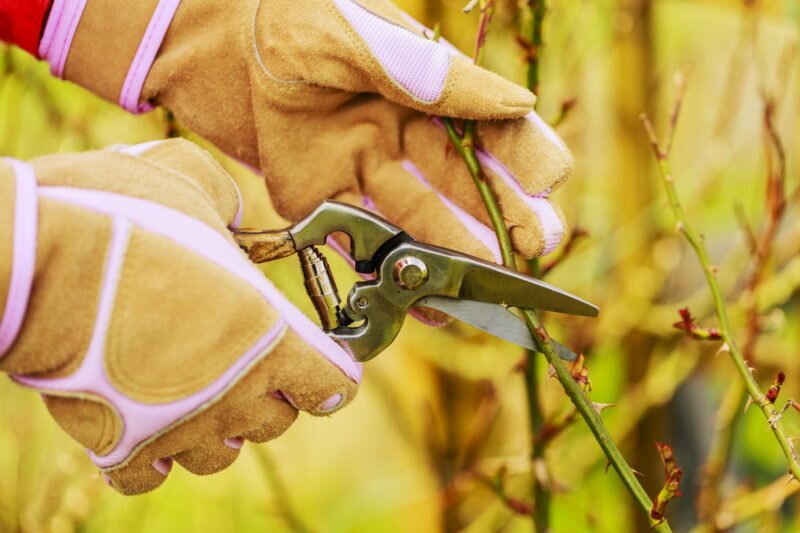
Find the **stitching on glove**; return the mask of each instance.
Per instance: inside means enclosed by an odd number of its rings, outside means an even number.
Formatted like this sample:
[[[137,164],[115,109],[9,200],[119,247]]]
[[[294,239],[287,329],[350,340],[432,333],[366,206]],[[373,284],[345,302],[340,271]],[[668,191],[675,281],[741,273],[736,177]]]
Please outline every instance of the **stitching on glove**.
[[[82,391],[69,391],[36,387],[36,390],[44,396],[49,397],[80,400],[97,403],[106,408],[102,410],[102,418],[100,422],[101,432],[97,435],[94,443],[81,443],[89,450],[99,454],[109,453],[117,443],[122,434],[124,425],[121,414],[113,404],[102,396]],[[29,386],[25,383],[21,383],[11,376],[22,385]]]
[[[152,110],[154,106],[148,102],[140,103],[140,97],[147,75],[151,68],[161,44],[166,35],[169,26],[177,11],[181,0],[160,0],[155,10],[153,17],[148,25],[143,39],[137,51],[122,88],[119,101],[120,106],[132,113],[137,114]]]
[[[8,351],[16,339],[21,329],[30,298],[36,261],[36,257],[38,217],[36,176],[33,169],[29,164],[7,158],[6,161],[12,166],[16,180],[15,191],[15,201],[13,259],[5,309],[0,320],[0,358]]]
[[[272,353],[275,349],[284,339],[289,328],[285,322],[279,321],[267,335],[271,334],[277,330],[277,334],[258,356],[241,369],[239,373],[216,395],[183,417],[177,419],[170,424],[134,446],[123,460],[113,465],[102,465],[97,462],[101,457],[92,456],[92,460],[100,467],[102,472],[110,472],[124,468],[147,446],[163,435],[174,429],[181,424],[188,422],[216,404],[258,364],[267,356]]]
[[[55,0],[53,7],[40,44],[39,55],[50,64],[52,74],[62,79],[69,51],[81,18],[87,4],[87,0]],[[65,14],[70,19],[64,20]]]
[[[244,353],[263,333],[264,327],[255,320],[251,320],[246,329],[241,334],[226,342],[225,351],[226,355],[239,354],[233,358],[213,357],[203,366],[202,371],[193,377],[182,375],[178,383],[171,385],[150,383],[137,372],[137,367],[124,364],[131,348],[120,333],[120,328],[126,328],[127,318],[137,314],[128,310],[139,287],[135,284],[136,280],[135,273],[147,257],[139,251],[141,239],[155,236],[134,226],[130,238],[121,270],[106,338],[104,363],[107,376],[114,386],[129,397],[148,404],[156,404],[165,403],[201,391],[212,383]],[[182,249],[199,261],[206,260],[179,244],[170,241],[171,245]],[[220,268],[220,274],[231,276],[226,270]],[[261,299],[260,304],[266,307],[265,302]],[[266,327],[271,328],[274,324]]]

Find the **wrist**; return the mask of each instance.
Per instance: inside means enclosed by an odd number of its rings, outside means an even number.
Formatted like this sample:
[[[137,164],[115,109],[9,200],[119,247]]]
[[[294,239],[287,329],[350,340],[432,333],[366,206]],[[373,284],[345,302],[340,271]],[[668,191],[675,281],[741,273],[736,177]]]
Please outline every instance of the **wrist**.
[[[52,8],[39,47],[39,55],[49,63],[53,74],[70,80],[121,106],[134,113],[149,111],[152,107],[141,96],[145,80],[181,0],[148,0],[126,3],[123,11],[118,2],[106,0],[53,0]]]

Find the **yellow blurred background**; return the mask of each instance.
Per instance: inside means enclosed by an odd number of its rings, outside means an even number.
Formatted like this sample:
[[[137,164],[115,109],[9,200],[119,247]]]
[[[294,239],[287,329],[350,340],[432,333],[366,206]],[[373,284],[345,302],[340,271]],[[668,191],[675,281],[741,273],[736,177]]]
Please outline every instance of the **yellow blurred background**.
[[[687,89],[672,154],[676,182],[692,222],[704,236],[728,299],[734,325],[744,335],[745,309],[755,297],[763,330],[755,349],[756,376],[766,389],[779,369],[788,375],[780,401],[798,396],[800,371],[800,225],[796,203],[789,205],[756,295],[741,291],[751,256],[734,208],[738,204],[756,229],[764,218],[768,147],[763,123],[765,100],[775,99],[774,125],[787,152],[787,190],[798,187],[798,37],[800,6],[796,0],[550,0],[546,20],[538,111],[546,121],[555,120],[564,101],[575,99],[575,106],[557,128],[574,152],[577,171],[555,195],[572,226],[588,231],[546,280],[601,306],[598,320],[551,316],[546,320],[554,337],[586,352],[595,402],[618,404],[602,415],[651,496],[661,488],[664,473],[653,442],[671,443],[684,470],[683,497],[669,504],[667,515],[675,531],[690,531],[698,525],[697,495],[720,404],[730,384],[739,379],[726,356],[714,357],[719,344],[693,342],[672,327],[678,308],[688,305],[703,325],[716,326],[708,291],[695,258],[675,229],[638,115],[647,110],[663,132],[674,95],[674,72],[686,72]],[[122,497],[107,488],[83,452],[50,420],[40,399],[6,380],[0,386],[0,531],[69,533],[206,531],[333,532],[531,532],[531,520],[510,511],[480,479],[506,469],[506,493],[523,501],[530,500],[529,431],[519,349],[460,324],[434,330],[409,320],[395,344],[367,366],[365,383],[353,405],[329,420],[303,416],[282,438],[263,446],[246,444],[239,462],[223,473],[201,479],[176,468],[163,488],[141,497]],[[13,48],[0,47],[0,154],[20,158],[164,138],[169,122],[161,110],[136,118],[72,85],[50,78],[46,66]],[[547,446],[546,470],[553,488],[551,530],[558,533],[648,531],[647,524],[585,427],[579,420]],[[744,532],[799,531],[799,499],[784,487],[785,461],[761,413],[752,409],[739,413],[715,524]],[[486,47],[485,66],[523,85],[527,68],[514,37],[527,29],[522,2],[500,1]],[[443,36],[470,54],[478,15],[460,13],[466,0],[397,0],[398,4],[429,27],[440,22]],[[284,223],[270,214],[264,183],[234,162],[224,162],[243,188],[247,226],[279,227]],[[264,267],[276,284],[311,315],[295,261],[290,258]],[[540,393],[548,418],[561,420],[572,411],[556,380],[541,381]],[[741,510],[749,493],[773,483],[772,500],[757,495],[750,516]],[[341,261],[332,259],[340,288],[356,280]],[[800,420],[792,410],[785,421],[791,434],[800,436]]]

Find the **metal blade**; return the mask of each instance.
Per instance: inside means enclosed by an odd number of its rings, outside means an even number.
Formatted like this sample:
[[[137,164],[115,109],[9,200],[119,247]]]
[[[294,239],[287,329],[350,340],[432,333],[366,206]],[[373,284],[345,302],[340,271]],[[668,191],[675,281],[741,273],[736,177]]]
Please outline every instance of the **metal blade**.
[[[577,315],[594,317],[600,312],[598,307],[570,293],[537,279],[514,272],[508,269],[489,264],[477,264],[466,272],[462,280],[459,292],[459,299],[507,305],[525,309],[539,309]]]
[[[538,340],[534,338],[524,320],[501,305],[468,300],[462,300],[439,296],[427,296],[415,302],[414,307],[427,307],[436,309],[492,335],[531,350],[542,351],[538,344]],[[577,361],[577,354],[559,343],[550,339],[561,359],[571,362]]]

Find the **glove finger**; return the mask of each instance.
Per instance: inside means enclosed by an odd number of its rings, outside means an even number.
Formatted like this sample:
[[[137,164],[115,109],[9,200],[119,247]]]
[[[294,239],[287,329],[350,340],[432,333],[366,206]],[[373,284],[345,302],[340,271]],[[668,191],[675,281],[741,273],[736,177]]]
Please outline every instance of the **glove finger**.
[[[452,249],[493,262],[502,262],[497,240],[492,229],[462,209],[441,193],[434,189],[427,177],[410,159],[385,163],[364,178],[363,203],[419,240],[435,245]]]
[[[203,190],[226,222],[233,227],[239,226],[242,216],[242,201],[239,189],[234,180],[213,156],[198,145],[183,139],[173,139],[149,142],[125,147],[119,150],[123,153],[134,155],[159,164],[179,173],[182,178],[191,181]]]
[[[356,382],[294,332],[288,331],[275,349],[264,357],[237,385],[231,392],[210,407],[166,432],[140,450],[127,463],[104,472],[112,487],[124,494],[139,494],[153,489],[162,483],[169,471],[168,467],[173,459],[190,472],[197,474],[211,474],[228,467],[238,456],[242,438],[262,443],[284,433],[297,417],[297,408],[318,415],[326,415],[343,407],[353,399],[357,390]]]
[[[352,401],[358,389],[358,383],[346,375],[325,357],[302,340],[297,334],[289,332],[285,341],[287,349],[278,351],[265,359],[264,366],[267,371],[267,387],[270,392],[285,399],[294,408],[319,416],[330,414],[340,409]]]
[[[148,462],[147,458],[143,453],[133,459],[126,467],[109,472],[101,472],[102,476],[110,487],[125,495],[138,495],[154,490],[164,483],[172,466],[170,461],[157,459],[157,470],[152,461]]]
[[[287,9],[282,2],[264,2],[260,15],[261,29],[259,34],[261,57],[273,76],[283,79],[303,79],[318,85],[354,92],[376,92],[397,103],[431,114],[480,119],[490,119],[519,117],[532,110],[536,98],[530,91],[478,66],[447,44],[431,40],[419,25],[389,2],[382,0],[329,0],[322,9],[318,0],[292,1],[292,7]],[[310,43],[303,43],[304,50],[293,50],[285,44],[297,42],[296,34],[299,27],[315,27],[309,34]],[[323,50],[324,57],[312,52]],[[299,54],[309,59],[297,58]]]
[[[197,475],[206,475],[218,472],[233,464],[238,457],[242,441],[234,437],[229,437],[222,441],[211,439],[200,442],[193,448],[171,457],[186,470]]]
[[[147,200],[161,204],[200,220],[227,236],[229,232],[228,226],[234,224],[239,213],[240,202],[237,189],[232,179],[211,157],[207,152],[187,141],[177,139],[127,147],[116,150],[102,150],[86,152],[79,155],[71,154],[58,154],[46,156],[34,160],[39,185],[97,190]],[[108,168],[115,168],[115,175],[126,177],[122,179],[109,178]]]
[[[525,257],[545,255],[555,249],[565,234],[562,211],[549,201],[550,191],[569,176],[573,164],[570,154],[556,136],[530,118],[478,125],[477,138],[479,143],[478,156],[508,224],[515,251]],[[419,117],[407,123],[403,136],[407,155],[425,175],[436,189],[484,224],[490,225],[486,210],[470,175],[459,154],[452,148],[441,124],[426,117]]]

